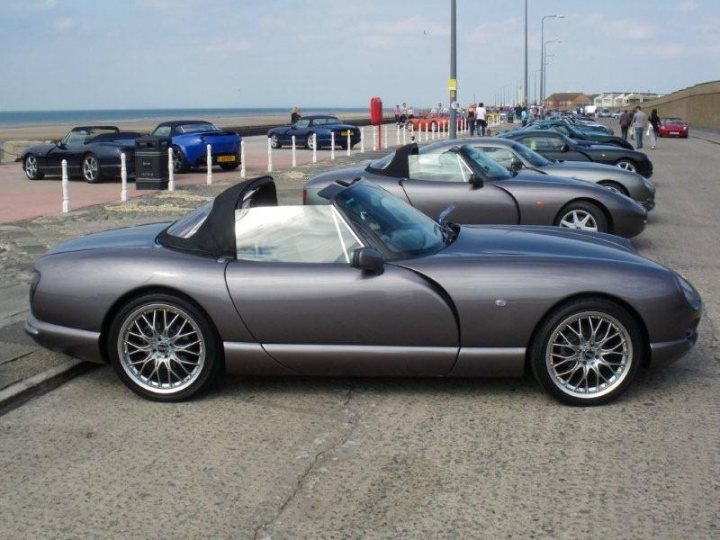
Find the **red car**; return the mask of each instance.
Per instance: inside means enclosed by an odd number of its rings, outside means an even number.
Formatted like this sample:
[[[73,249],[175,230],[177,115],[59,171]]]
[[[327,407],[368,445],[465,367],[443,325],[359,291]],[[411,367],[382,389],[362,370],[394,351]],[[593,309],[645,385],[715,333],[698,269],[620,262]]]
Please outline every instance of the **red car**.
[[[449,121],[449,114],[441,113],[431,113],[426,116],[409,119],[407,123],[408,129],[412,126],[415,132],[422,130],[423,131],[437,131],[440,129],[447,132]]]
[[[666,118],[661,120],[661,124],[659,130],[659,137],[671,137],[688,138],[689,126],[679,118]]]

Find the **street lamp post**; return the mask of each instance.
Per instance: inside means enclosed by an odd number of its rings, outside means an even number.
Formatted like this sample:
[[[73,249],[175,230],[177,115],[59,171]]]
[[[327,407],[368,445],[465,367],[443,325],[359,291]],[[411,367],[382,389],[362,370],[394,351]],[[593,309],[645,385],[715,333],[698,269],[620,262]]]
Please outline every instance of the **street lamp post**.
[[[451,38],[450,85],[449,84],[450,102],[449,129],[449,137],[454,140],[457,136],[457,125],[455,104],[457,100],[456,58],[456,0],[451,0]]]
[[[541,74],[541,92],[542,100],[544,100],[546,96],[546,88],[547,74],[545,68],[548,64],[546,60],[544,64],[542,67],[543,70]],[[544,52],[548,44],[557,43],[561,43],[561,40],[547,40],[543,45],[543,57],[546,59],[549,57],[556,56],[553,54]]]
[[[544,104],[544,75],[545,55],[544,42],[544,25],[545,19],[552,18],[557,18],[559,19],[564,18],[564,15],[559,15],[556,14],[552,15],[547,15],[542,17],[541,22],[541,60],[540,64],[541,68],[540,79],[540,103],[542,107]]]
[[[528,93],[529,95],[528,86],[528,0],[525,0],[524,7],[524,21],[525,25],[524,30],[525,30],[524,37],[524,81],[522,105],[524,106],[528,106]]]

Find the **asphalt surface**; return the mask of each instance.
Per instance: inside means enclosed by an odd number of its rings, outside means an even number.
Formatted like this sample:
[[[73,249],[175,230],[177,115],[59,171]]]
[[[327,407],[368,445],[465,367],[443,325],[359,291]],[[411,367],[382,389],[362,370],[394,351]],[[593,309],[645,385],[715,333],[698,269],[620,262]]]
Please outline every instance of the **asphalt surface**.
[[[311,538],[718,538],[720,534],[720,354],[717,330],[720,319],[720,278],[717,209],[720,204],[718,146],[705,140],[662,140],[652,155],[658,202],[645,232],[633,242],[643,254],[685,274],[702,293],[706,311],[696,349],[674,366],[642,372],[633,387],[615,404],[589,409],[563,407],[544,395],[532,379],[471,380],[234,378],[201,398],[182,404],[157,404],[142,400],[124,388],[110,368],[100,367],[0,417],[0,538],[42,537]]]

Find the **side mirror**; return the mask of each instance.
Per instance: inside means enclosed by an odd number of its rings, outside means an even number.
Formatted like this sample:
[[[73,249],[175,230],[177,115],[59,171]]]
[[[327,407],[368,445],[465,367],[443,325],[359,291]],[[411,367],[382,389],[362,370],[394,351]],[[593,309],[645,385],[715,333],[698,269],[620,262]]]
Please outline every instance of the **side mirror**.
[[[568,152],[570,149],[568,145],[569,144],[564,143],[563,144],[560,149],[561,152],[564,153]]]
[[[469,183],[476,187],[476,188],[480,188],[484,186],[484,181],[481,177],[474,173],[469,177]]]
[[[59,140],[55,142],[56,146],[60,148],[65,148],[66,146],[66,144],[61,140]]]
[[[364,247],[355,250],[352,255],[352,266],[366,272],[378,275],[383,273],[384,269],[384,260],[382,254],[377,249],[369,247]]]

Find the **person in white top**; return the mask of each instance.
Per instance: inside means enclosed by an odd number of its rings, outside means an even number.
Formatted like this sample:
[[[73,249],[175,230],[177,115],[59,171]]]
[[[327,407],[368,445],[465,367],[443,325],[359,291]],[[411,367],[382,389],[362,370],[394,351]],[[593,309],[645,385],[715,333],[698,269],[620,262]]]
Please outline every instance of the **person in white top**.
[[[486,117],[487,113],[483,103],[481,101],[475,111],[475,117],[477,125],[478,132],[481,136],[485,136],[487,124]]]

